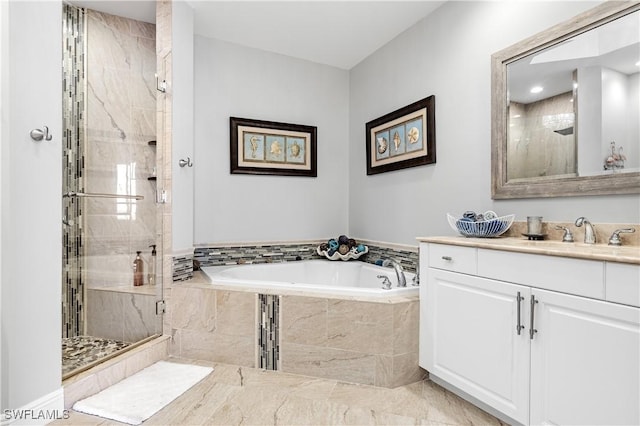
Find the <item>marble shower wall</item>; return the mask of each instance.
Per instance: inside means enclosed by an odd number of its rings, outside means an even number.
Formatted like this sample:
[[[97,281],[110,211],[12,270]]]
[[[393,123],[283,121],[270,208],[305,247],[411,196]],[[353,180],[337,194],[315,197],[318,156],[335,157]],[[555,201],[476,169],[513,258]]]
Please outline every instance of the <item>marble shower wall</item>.
[[[140,287],[132,288],[133,287],[121,288],[118,292],[110,288],[88,289],[86,298],[87,310],[90,316],[87,322],[87,335],[108,339],[112,339],[121,342],[135,343],[152,335],[162,333],[162,322],[161,317],[155,314],[155,296],[153,287],[147,286],[143,291],[139,291]]]
[[[155,25],[115,16],[87,9],[87,118],[84,180],[85,192],[134,195],[144,195],[143,201],[107,198],[84,198],[85,270],[86,283],[89,288],[112,287],[132,284],[132,265],[136,251],[141,251],[145,264],[145,282],[150,260],[150,245],[155,244],[157,235],[155,194],[157,182],[147,179],[156,174],[156,147],[148,142],[156,140],[156,93],[155,80],[156,64]]]
[[[507,169],[508,179],[512,179],[549,176],[575,174],[577,170],[573,97],[573,92],[568,92],[527,105],[511,102],[509,108],[509,137]],[[572,128],[569,134],[557,133],[568,128]]]
[[[160,80],[166,82],[166,91],[157,93],[156,109],[157,127],[157,164],[159,165],[157,185],[159,190],[164,190],[172,187],[172,170],[171,166],[172,152],[172,108],[173,104],[172,85],[172,20],[173,12],[171,0],[156,0],[156,61],[157,73]],[[172,200],[170,190],[157,212],[157,222],[159,226],[157,231],[158,253],[161,254],[158,271],[161,271],[161,278],[167,277],[166,283],[159,277],[157,282],[162,282],[165,286],[171,283],[173,274],[172,233]]]

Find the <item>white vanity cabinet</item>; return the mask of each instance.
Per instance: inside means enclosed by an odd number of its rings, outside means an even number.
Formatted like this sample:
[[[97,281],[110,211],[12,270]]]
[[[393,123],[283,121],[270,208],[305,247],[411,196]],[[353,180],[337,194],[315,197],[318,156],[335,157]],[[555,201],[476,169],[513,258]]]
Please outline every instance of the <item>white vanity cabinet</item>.
[[[622,273],[617,273],[617,267],[608,268],[606,262],[429,243],[420,243],[421,294],[420,319],[420,365],[428,371],[434,380],[522,424],[640,424],[640,312],[633,292],[623,290],[639,285],[640,265],[623,265]],[[616,301],[628,304],[608,302],[610,292]],[[606,291],[609,287],[622,290]]]
[[[520,324],[524,325],[524,301],[529,299],[530,290],[526,287],[438,269],[431,269],[428,273],[428,282],[421,284],[421,339],[426,338],[426,351],[420,353],[420,365],[431,374],[468,393],[512,418],[526,424],[528,416],[529,390],[528,384],[530,358],[528,337],[525,329],[516,330],[518,323],[518,297],[520,297]]]
[[[531,292],[537,302],[534,308],[534,326],[538,331],[531,342],[531,373],[530,424],[629,425],[640,425],[640,368],[639,309],[632,307],[554,292],[536,289]]]

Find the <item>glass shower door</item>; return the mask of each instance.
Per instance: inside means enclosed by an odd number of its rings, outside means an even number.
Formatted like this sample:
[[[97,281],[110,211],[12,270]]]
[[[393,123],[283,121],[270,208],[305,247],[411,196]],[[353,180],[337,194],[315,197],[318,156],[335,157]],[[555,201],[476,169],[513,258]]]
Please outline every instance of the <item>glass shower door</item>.
[[[161,250],[156,250],[157,256],[152,257],[152,247],[160,241],[162,215],[156,202],[157,161],[156,156],[155,25],[149,24],[91,10],[65,5],[64,43],[65,47],[64,68],[65,79],[64,114],[65,130],[63,194],[64,221],[63,262],[63,378],[93,365],[162,332],[162,315],[156,314],[156,303],[161,292],[161,269],[156,268],[157,276],[155,280],[150,275],[152,262],[161,259]],[[141,285],[134,285],[134,262],[138,255],[143,266]]]

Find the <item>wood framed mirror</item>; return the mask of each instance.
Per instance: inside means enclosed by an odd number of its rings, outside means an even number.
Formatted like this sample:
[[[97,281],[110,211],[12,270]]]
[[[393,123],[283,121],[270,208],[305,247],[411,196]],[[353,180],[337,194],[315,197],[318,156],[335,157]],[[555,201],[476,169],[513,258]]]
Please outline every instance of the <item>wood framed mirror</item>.
[[[639,115],[640,91],[640,3],[628,1],[609,1],[492,55],[492,199],[502,199],[640,193],[640,124]]]

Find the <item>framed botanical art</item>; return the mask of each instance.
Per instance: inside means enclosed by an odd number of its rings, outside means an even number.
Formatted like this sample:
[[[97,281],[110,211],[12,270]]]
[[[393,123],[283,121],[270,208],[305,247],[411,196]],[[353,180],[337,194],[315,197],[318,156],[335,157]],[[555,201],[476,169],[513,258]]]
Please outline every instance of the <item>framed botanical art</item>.
[[[436,163],[435,124],[435,96],[432,95],[409,105],[366,123],[366,141],[367,175],[370,175],[422,165]]]
[[[317,177],[317,128],[312,126],[230,117],[230,173],[237,174],[274,175]]]

